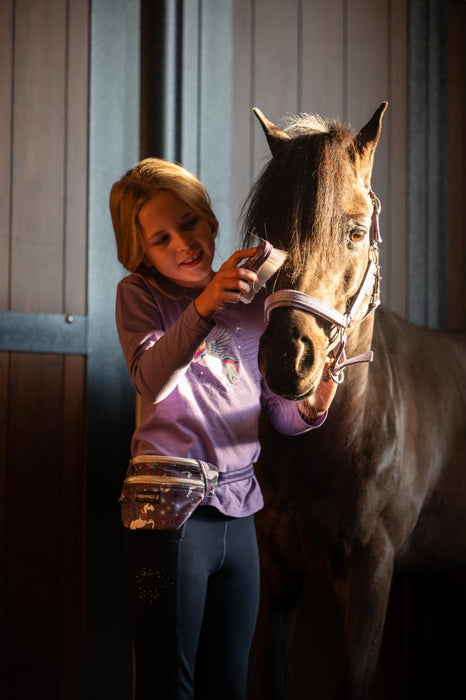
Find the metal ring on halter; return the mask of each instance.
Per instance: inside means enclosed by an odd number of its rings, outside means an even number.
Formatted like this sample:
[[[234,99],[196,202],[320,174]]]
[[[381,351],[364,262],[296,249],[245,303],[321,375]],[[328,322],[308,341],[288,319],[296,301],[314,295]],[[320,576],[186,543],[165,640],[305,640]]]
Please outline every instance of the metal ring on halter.
[[[339,370],[335,371],[334,368],[343,356],[344,359],[346,359],[345,350],[345,346],[346,342],[344,337],[342,337],[341,343],[339,348],[337,352],[331,356],[332,358],[332,362],[329,366],[328,370],[330,375],[332,379],[335,383],[340,384],[344,381],[345,377],[344,371],[344,367]]]
[[[329,369],[329,373],[333,381],[338,384],[342,384],[345,378],[344,369],[341,369],[335,373],[333,371],[331,367]]]

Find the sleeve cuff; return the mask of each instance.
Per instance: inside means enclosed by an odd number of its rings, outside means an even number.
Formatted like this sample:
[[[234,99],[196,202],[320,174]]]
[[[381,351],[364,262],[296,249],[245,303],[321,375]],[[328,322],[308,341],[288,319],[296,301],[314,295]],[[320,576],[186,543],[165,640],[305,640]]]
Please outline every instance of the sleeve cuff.
[[[309,426],[316,428],[320,427],[325,421],[328,414],[328,410],[324,411],[321,415],[313,419],[306,416],[298,410],[299,414],[302,420]]]

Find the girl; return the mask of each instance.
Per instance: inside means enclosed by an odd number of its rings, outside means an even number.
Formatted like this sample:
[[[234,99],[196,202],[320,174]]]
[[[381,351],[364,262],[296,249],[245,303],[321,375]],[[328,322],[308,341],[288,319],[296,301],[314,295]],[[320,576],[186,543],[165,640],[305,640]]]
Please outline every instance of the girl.
[[[263,330],[263,290],[247,305],[237,302],[257,278],[254,272],[236,265],[256,252],[256,247],[236,252],[214,273],[212,267],[218,223],[203,185],[183,167],[150,157],[138,164],[112,186],[110,204],[119,260],[131,273],[118,284],[116,311],[117,327],[130,374],[141,399],[142,415],[132,440],[132,456],[153,455],[200,459],[219,467],[219,483],[183,525],[177,530],[126,530],[126,550],[133,600],[137,700],[206,700],[210,698],[236,700],[244,699],[249,653],[257,615],[259,583],[258,558],[253,515],[264,503],[252,468],[259,455],[258,422],[262,406],[277,429],[292,436],[322,425],[337,386],[332,381],[324,382],[314,396],[297,404],[274,396],[264,384],[257,366],[258,341]]]

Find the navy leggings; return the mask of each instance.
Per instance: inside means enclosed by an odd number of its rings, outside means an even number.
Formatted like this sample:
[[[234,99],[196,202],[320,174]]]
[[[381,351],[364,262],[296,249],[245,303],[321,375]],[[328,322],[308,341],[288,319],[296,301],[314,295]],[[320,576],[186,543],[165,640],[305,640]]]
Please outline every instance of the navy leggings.
[[[243,700],[245,695],[249,653],[257,616],[259,593],[259,569],[257,544],[253,516],[233,518],[223,515],[212,507],[201,506],[178,531],[126,531],[126,557],[133,602],[136,700]]]

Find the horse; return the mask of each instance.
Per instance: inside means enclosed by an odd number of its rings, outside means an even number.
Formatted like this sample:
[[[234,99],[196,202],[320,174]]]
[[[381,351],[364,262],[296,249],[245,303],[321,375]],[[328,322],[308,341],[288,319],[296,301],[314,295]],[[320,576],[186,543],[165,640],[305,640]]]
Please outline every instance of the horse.
[[[359,133],[344,123],[307,114],[297,115],[281,130],[255,108],[272,154],[243,205],[243,244],[250,245],[251,235],[259,235],[289,254],[284,266],[267,282],[265,310],[267,324],[259,344],[259,368],[270,390],[291,401],[301,400],[315,392],[325,372],[340,384],[323,426],[292,438],[280,435],[267,423],[262,431],[262,455],[256,469],[264,494],[265,506],[256,519],[261,555],[263,590],[253,658],[252,697],[272,699],[317,697],[321,700],[366,700],[371,699],[393,574],[396,569],[453,567],[466,564],[466,344],[464,336],[415,326],[380,303],[378,199],[371,187],[371,174],[387,102],[382,103]],[[302,617],[312,626],[309,610],[319,611],[320,603],[305,597],[315,593],[324,603],[333,600],[339,617],[334,635],[339,651],[333,666],[325,656],[328,649],[325,635],[320,638],[322,678],[308,674],[312,650],[306,647],[307,632],[301,632],[300,649],[295,649],[296,629]],[[305,691],[290,690],[290,663],[297,675],[306,676]],[[323,617],[322,630],[336,623]]]

